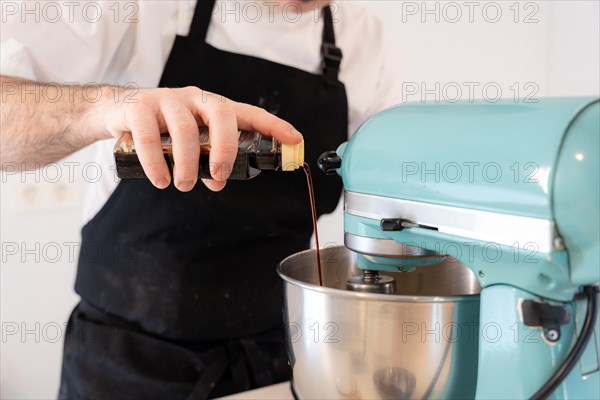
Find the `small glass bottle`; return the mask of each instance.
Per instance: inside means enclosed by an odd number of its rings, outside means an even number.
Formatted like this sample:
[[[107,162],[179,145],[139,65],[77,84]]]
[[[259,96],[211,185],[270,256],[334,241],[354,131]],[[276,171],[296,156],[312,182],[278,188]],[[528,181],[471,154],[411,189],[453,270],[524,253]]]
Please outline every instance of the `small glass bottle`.
[[[248,180],[258,175],[262,170],[276,170],[291,171],[301,168],[304,162],[304,141],[297,145],[286,145],[268,136],[264,136],[256,132],[248,131],[239,131],[238,152],[229,177],[230,180]],[[147,178],[144,172],[136,152],[132,134],[128,131],[117,142],[114,148],[114,155],[116,166],[117,176],[122,179]],[[210,151],[209,132],[207,127],[200,127],[200,156],[198,178],[212,179],[209,159]],[[161,140],[164,157],[172,174],[174,162],[171,137],[167,134],[162,134]]]

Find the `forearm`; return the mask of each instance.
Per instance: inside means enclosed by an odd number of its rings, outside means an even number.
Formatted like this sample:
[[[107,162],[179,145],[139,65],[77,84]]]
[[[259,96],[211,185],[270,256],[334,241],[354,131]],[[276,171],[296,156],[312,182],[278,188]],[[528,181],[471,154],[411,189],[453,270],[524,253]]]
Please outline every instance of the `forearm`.
[[[102,103],[107,96],[102,95],[106,88],[93,88],[100,91],[100,95],[90,99],[84,91],[93,89],[75,85],[69,86],[49,85],[8,76],[0,76],[0,95],[1,99],[0,120],[0,167],[35,168],[58,160],[98,140],[111,137],[110,133],[103,128],[101,115]]]

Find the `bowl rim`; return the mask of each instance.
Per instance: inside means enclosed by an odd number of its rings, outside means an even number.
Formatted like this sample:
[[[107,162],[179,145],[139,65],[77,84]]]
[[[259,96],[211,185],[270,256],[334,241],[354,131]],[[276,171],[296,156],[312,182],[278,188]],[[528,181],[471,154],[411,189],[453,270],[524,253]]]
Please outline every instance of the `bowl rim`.
[[[276,270],[280,278],[292,285],[314,292],[332,295],[336,297],[345,297],[357,299],[364,301],[410,302],[421,303],[469,302],[472,301],[480,301],[480,293],[456,295],[435,296],[417,295],[413,296],[407,295],[372,293],[357,292],[327,287],[318,286],[310,283],[304,282],[286,275],[283,271],[282,266],[285,262],[293,257],[297,257],[303,254],[316,251],[313,249],[308,249],[290,255],[278,263]],[[337,246],[345,249],[349,251],[345,246]]]

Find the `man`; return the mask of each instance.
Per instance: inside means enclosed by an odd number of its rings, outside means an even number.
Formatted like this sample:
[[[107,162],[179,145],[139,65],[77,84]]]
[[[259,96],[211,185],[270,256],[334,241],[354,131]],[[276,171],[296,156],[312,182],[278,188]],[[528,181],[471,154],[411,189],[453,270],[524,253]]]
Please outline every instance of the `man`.
[[[195,2],[130,2],[100,3],[99,14],[110,18],[92,18],[89,13],[98,6],[83,5],[81,19],[73,6],[59,20],[31,22],[13,10],[2,30],[2,89],[1,162],[33,166],[55,161],[93,142],[98,148],[98,161],[106,167],[102,182],[92,187],[87,208],[90,218],[82,231],[82,248],[97,247],[97,258],[81,252],[75,288],[82,300],[71,316],[65,343],[60,398],[209,398],[291,379],[282,328],[280,284],[274,268],[281,259],[308,246],[313,228],[303,174],[264,173],[250,182],[226,182],[227,175],[236,153],[238,129],[255,130],[289,144],[299,143],[304,136],[307,162],[313,167],[320,152],[334,149],[369,116],[400,98],[394,50],[384,37],[379,23],[351,2],[332,3],[303,1],[245,2],[207,0]],[[139,157],[149,180],[114,182],[110,169],[113,139],[131,130]],[[318,215],[333,212],[341,192],[341,183],[316,174],[314,182]],[[198,124],[210,127],[212,179],[197,185],[199,147]],[[172,177],[162,157],[159,134],[167,131],[172,136],[175,166]],[[25,95],[32,91],[57,89],[66,94],[56,102]],[[90,94],[86,82],[102,82],[98,95]],[[38,82],[80,82],[76,85],[62,86]]]

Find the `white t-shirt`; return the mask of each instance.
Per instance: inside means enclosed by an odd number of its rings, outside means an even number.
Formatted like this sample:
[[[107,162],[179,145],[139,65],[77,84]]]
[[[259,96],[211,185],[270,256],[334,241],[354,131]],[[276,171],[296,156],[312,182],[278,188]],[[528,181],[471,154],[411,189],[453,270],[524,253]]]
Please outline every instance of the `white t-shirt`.
[[[3,9],[0,36],[0,73],[46,82],[69,83],[97,83],[121,85],[132,83],[139,87],[154,87],[158,84],[176,35],[188,35],[196,1],[167,1],[13,2]],[[301,12],[293,3],[272,1],[229,1],[217,0],[207,35],[207,43],[221,50],[258,57],[314,73],[320,73],[323,21],[317,9]],[[352,1],[331,2],[337,46],[344,52],[339,79],[346,85],[349,105],[349,133],[354,132],[367,118],[384,108],[400,101],[399,63],[392,43],[378,19]],[[112,157],[113,139],[95,143],[96,162],[102,167],[102,177],[99,182],[90,186],[84,209],[84,220],[91,220],[117,186]]]

